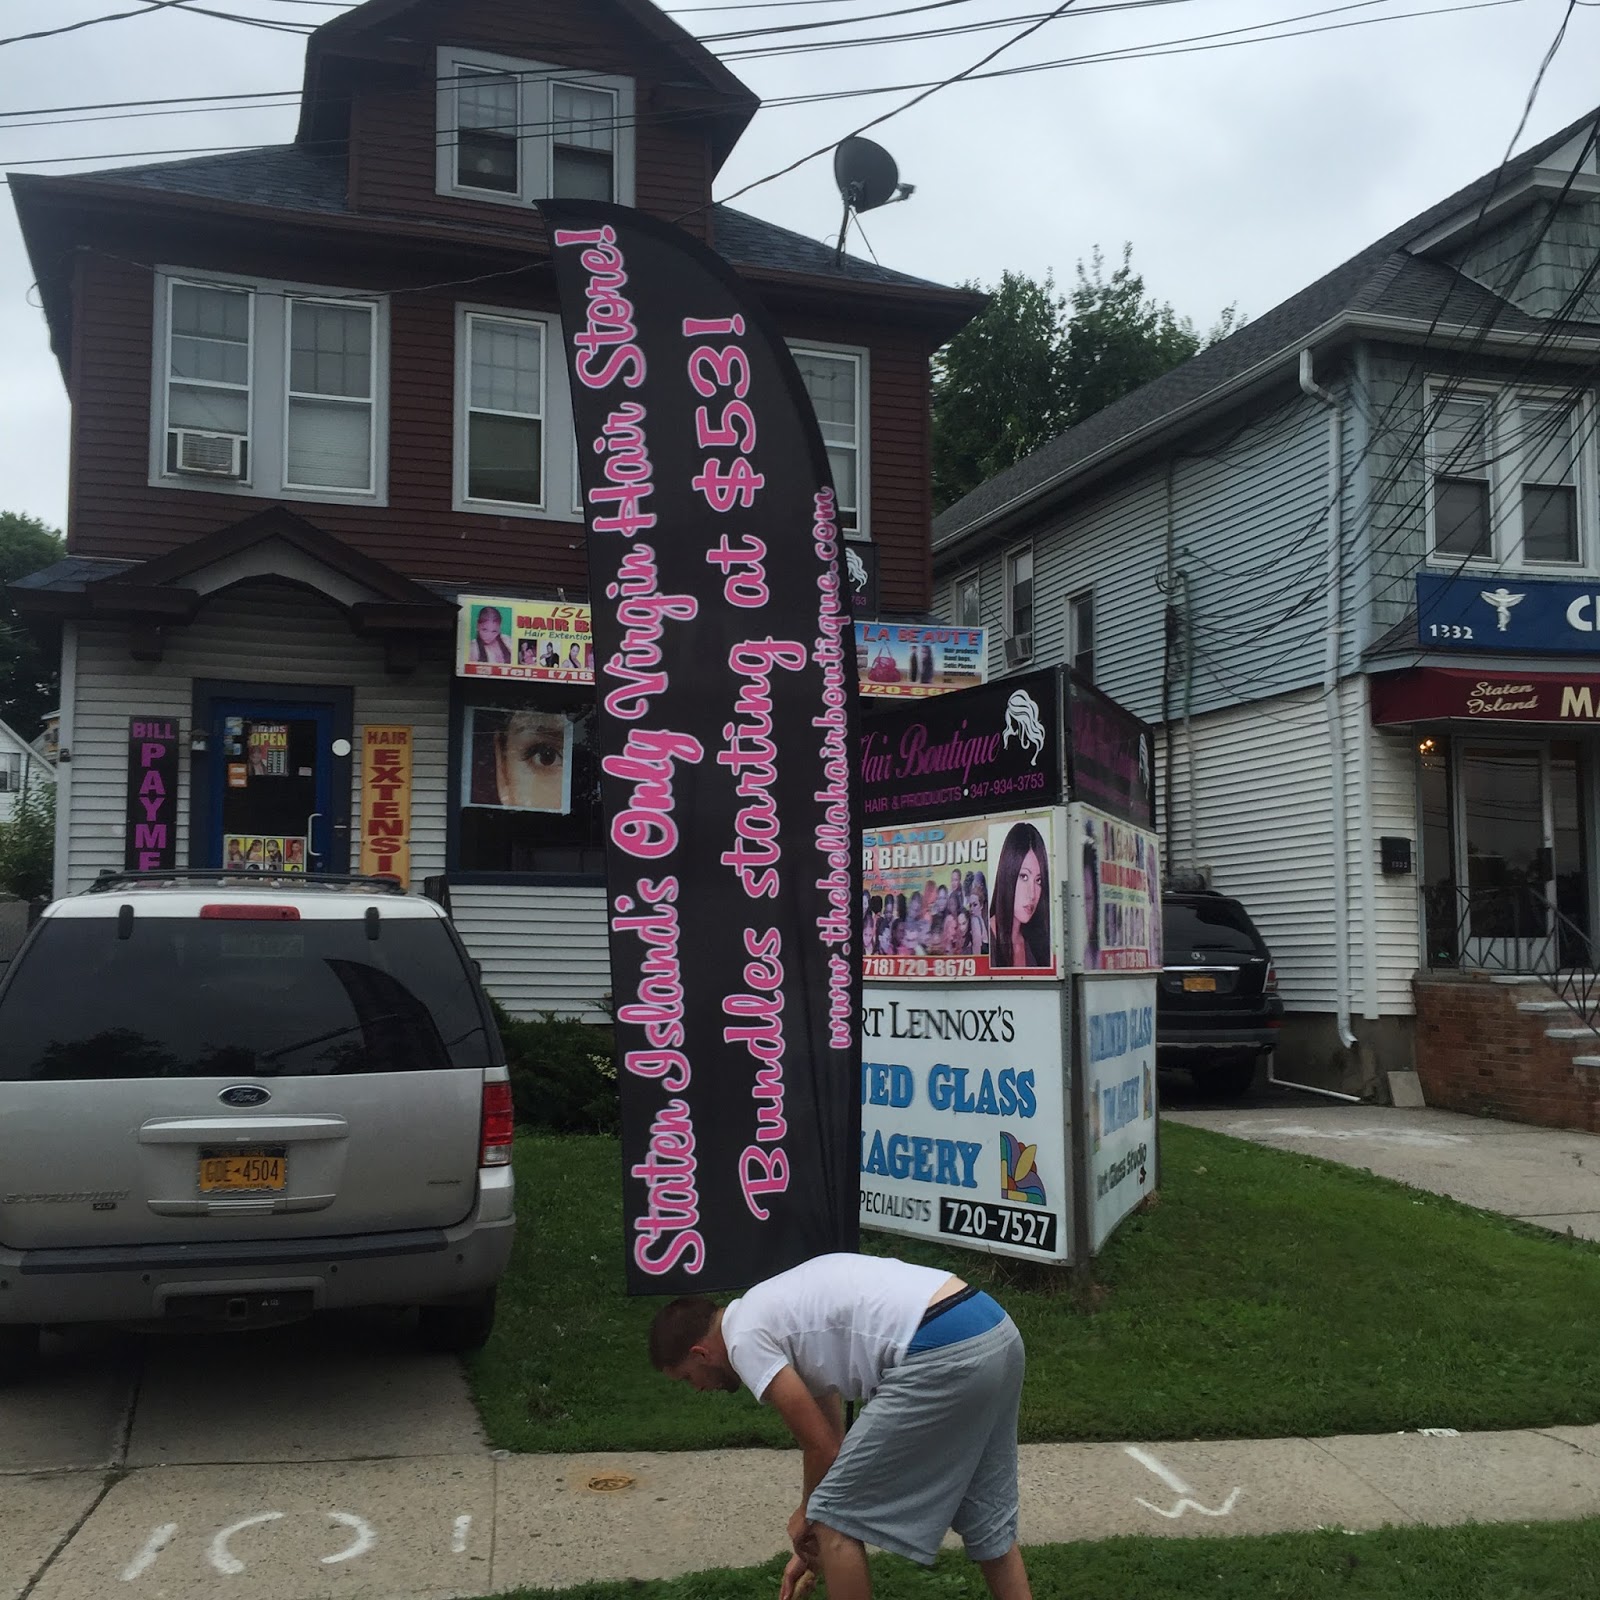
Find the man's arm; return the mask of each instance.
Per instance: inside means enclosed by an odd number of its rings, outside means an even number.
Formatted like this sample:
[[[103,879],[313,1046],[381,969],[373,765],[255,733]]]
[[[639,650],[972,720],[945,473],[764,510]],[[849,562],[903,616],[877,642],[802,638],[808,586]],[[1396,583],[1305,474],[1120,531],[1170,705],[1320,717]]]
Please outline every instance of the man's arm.
[[[773,1406],[781,1415],[803,1453],[803,1509],[815,1487],[833,1464],[843,1439],[842,1409],[837,1394],[829,1394],[821,1403],[812,1395],[792,1366],[784,1366],[773,1378],[761,1396],[762,1403]]]

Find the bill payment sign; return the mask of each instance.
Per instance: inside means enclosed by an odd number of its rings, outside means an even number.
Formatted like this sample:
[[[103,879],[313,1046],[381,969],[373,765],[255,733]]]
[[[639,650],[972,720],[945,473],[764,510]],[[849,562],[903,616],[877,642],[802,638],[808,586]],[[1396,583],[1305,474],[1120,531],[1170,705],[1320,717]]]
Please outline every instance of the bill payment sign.
[[[1118,1224],[1157,1184],[1154,982],[1147,977],[1085,977],[1080,984],[1080,1023],[1087,1098],[1091,1179],[1091,1247],[1096,1253]]]
[[[977,1250],[1053,1262],[1071,1260],[1072,1230],[1068,1172],[1069,1123],[1059,1067],[1064,998],[1063,987],[1014,988],[988,983],[947,988],[873,986],[863,1004],[862,1115],[860,1201],[862,1224],[887,1232],[952,1242]]]

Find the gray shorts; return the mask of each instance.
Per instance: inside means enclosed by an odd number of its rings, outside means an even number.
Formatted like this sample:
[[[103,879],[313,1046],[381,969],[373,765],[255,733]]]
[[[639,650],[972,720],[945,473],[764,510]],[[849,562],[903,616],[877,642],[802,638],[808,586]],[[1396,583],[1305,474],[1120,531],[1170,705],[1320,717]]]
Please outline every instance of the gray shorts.
[[[808,1517],[841,1534],[931,1566],[946,1531],[954,1527],[974,1562],[1002,1557],[1016,1540],[1019,1520],[1017,1418],[1025,1364],[1022,1338],[1009,1316],[991,1329],[959,1343],[907,1356],[887,1377],[846,1436],[837,1459],[808,1501]]]

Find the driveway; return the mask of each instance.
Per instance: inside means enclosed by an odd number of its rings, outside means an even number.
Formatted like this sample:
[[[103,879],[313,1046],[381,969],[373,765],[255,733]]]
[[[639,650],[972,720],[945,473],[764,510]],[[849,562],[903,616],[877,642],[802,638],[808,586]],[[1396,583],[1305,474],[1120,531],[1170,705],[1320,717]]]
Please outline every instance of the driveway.
[[[1559,1232],[1600,1241],[1600,1136],[1484,1119],[1438,1110],[1316,1103],[1200,1109],[1174,1107],[1169,1100],[1164,1114],[1174,1121],[1345,1164]]]

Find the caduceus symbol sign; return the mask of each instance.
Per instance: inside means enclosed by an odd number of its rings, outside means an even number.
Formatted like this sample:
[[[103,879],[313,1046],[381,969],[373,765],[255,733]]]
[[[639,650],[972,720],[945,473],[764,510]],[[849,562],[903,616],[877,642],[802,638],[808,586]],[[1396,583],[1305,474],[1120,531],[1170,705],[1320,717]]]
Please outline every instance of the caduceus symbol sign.
[[[1511,610],[1525,598],[1524,594],[1511,592],[1503,586],[1491,591],[1480,591],[1480,598],[1494,608],[1497,614],[1497,631],[1504,632],[1508,630]]]
[[[1024,748],[1033,748],[1032,765],[1037,766],[1045,745],[1046,738],[1038,705],[1026,690],[1017,690],[1009,697],[1003,734],[1003,745],[1008,747],[1012,737],[1016,736]]]

